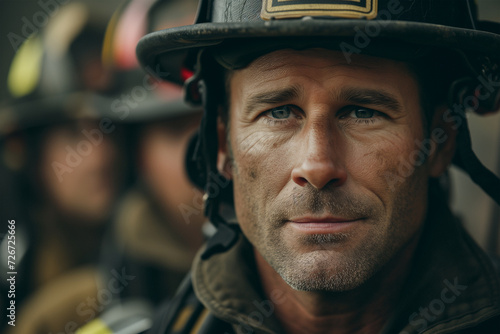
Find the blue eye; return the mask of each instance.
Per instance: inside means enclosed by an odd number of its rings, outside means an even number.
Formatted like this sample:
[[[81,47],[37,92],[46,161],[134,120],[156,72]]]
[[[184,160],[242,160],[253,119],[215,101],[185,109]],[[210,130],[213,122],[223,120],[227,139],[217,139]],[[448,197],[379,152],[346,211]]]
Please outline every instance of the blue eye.
[[[375,110],[363,108],[355,108],[350,114],[350,116],[354,116],[357,118],[365,119],[374,117],[376,112],[375,111]]]
[[[291,109],[291,107],[287,105],[283,106],[282,106],[274,108],[270,110],[269,111],[269,115],[274,118],[277,119],[284,119],[289,118],[292,112]]]
[[[376,110],[364,107],[352,105],[350,105],[341,109],[339,113],[339,117],[345,124],[349,124],[370,125],[382,120],[385,118],[384,113],[380,112]]]

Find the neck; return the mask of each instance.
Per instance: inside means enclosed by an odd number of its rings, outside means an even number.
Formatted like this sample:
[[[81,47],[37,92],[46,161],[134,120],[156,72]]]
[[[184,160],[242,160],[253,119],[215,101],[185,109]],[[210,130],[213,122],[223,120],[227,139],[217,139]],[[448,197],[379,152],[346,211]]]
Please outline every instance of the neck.
[[[411,260],[419,237],[415,237],[390,261],[376,274],[362,285],[350,291],[342,292],[307,291],[298,291],[291,288],[262,257],[258,251],[254,249],[257,266],[265,294],[269,299],[276,295],[277,290],[283,296],[275,308],[275,314],[278,320],[282,325],[286,333],[292,334],[299,333],[327,333],[332,334],[351,333],[379,333],[393,312],[410,267]]]

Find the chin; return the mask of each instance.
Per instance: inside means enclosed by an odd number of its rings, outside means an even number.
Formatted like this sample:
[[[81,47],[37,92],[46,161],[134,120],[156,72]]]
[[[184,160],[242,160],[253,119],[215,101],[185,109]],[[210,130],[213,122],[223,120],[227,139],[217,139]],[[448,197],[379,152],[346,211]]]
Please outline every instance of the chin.
[[[295,290],[305,291],[342,292],[352,290],[360,286],[370,278],[374,272],[373,264],[368,263],[359,259],[353,259],[337,254],[333,256],[330,254],[316,254],[319,252],[314,252],[302,256],[295,261],[295,266],[278,268],[278,272],[285,282]]]
[[[268,247],[262,251],[267,254],[263,256],[269,264],[292,289],[302,291],[344,292],[355,289],[367,282],[385,262],[385,257],[380,255],[380,248],[372,244],[363,243],[362,245],[354,244],[347,238],[332,243],[330,239],[326,244],[313,246],[309,244],[304,247],[301,242],[301,246],[289,247],[279,247],[272,250]]]

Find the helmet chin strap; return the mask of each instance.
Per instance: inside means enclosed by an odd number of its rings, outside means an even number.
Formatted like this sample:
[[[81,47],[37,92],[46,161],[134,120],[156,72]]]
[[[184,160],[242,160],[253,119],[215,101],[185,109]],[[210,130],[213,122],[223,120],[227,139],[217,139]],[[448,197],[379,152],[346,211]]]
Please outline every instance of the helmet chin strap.
[[[500,179],[492,172],[482,164],[473,151],[471,142],[470,133],[466,117],[462,117],[464,121],[457,135],[458,155],[458,159],[454,162],[466,172],[477,185],[481,188],[500,206]]]
[[[492,172],[484,166],[473,151],[469,127],[465,112],[462,113],[457,113],[462,120],[462,123],[457,134],[457,151],[453,160],[454,164],[463,169],[478,186],[484,191],[500,206],[500,179]],[[466,87],[457,81],[451,86],[449,103],[450,110],[453,110],[453,102],[457,102],[461,105],[464,105],[464,99],[466,96],[468,91]],[[460,80],[464,83],[463,79]]]
[[[203,261],[218,253],[222,253],[230,249],[239,239],[240,230],[238,224],[229,224],[220,214],[220,207],[223,189],[216,180],[222,178],[217,169],[218,134],[217,131],[218,105],[219,99],[215,88],[209,88],[216,85],[207,85],[205,81],[199,81],[199,87],[203,100],[204,114],[201,123],[197,146],[194,155],[200,167],[204,169],[206,182],[204,199],[205,215],[212,223],[217,228],[217,232],[208,240],[205,250],[201,256]],[[205,76],[205,78],[210,78],[210,76]],[[214,90],[209,92],[210,89]]]

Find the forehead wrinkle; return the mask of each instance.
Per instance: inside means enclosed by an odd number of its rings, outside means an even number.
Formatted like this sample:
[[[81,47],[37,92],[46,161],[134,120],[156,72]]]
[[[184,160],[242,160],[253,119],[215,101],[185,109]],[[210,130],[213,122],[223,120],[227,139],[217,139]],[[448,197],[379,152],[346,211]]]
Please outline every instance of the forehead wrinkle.
[[[361,59],[356,59],[356,62],[348,63],[343,54],[339,51],[334,51],[321,48],[312,48],[303,50],[287,49],[283,49],[271,52],[263,55],[251,62],[246,68],[252,68],[258,71],[266,72],[280,69],[288,65],[297,66],[320,67],[342,67],[351,68],[376,69],[381,67],[380,61],[385,61],[382,59],[366,56]]]
[[[322,79],[312,76],[314,71],[308,72],[307,67],[317,69],[326,74],[330,72],[333,77],[345,76],[359,79],[357,71],[379,72],[383,70],[385,62],[381,64],[374,62],[372,58],[360,59],[355,63],[347,64],[344,59],[338,59],[329,52],[330,56],[326,61],[322,51],[317,55],[309,50],[292,50],[286,49],[269,53],[254,60],[248,67],[235,72],[246,73],[245,86],[250,86],[263,88],[267,84],[270,91],[278,87],[285,87],[294,84],[291,78],[296,76],[297,71],[311,80],[323,86]],[[368,104],[384,107],[396,112],[403,111],[402,104],[397,97],[398,96],[383,89],[340,89],[339,94],[331,95],[331,99],[352,102],[358,104]],[[249,111],[268,102],[279,102],[306,95],[300,85],[296,84],[291,90],[285,89],[275,94],[261,94],[257,92],[243,111]],[[355,72],[345,72],[345,69],[354,70]],[[250,100],[243,94],[246,100]],[[331,68],[331,72],[326,70]],[[303,71],[298,70],[302,67]]]

